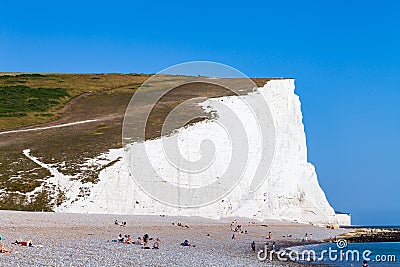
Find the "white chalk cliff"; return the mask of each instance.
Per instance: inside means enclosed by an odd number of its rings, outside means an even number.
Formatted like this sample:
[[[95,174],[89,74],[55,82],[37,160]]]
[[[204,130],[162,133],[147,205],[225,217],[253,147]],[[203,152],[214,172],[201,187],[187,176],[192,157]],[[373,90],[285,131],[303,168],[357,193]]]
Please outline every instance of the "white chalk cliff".
[[[258,165],[264,162],[259,134],[250,120],[246,120],[248,113],[236,96],[210,99],[203,103],[203,108],[215,110],[218,114],[221,102],[233,109],[239,118],[243,115],[246,132],[249,137],[249,162],[242,178],[232,190],[221,198],[207,205],[191,208],[182,208],[164,204],[151,197],[138,186],[128,169],[125,160],[121,159],[101,171],[99,177],[99,182],[95,184],[89,183],[83,185],[91,192],[83,197],[78,197],[80,187],[68,183],[69,178],[53,171],[54,184],[63,185],[67,201],[55,209],[59,212],[134,214],[155,214],[201,216],[214,218],[227,217],[245,217],[259,219],[281,219],[309,223],[322,223],[349,224],[351,219],[336,216],[319,184],[314,166],[307,161],[307,153],[306,140],[299,97],[295,94],[294,79],[271,80],[263,87],[245,97],[257,106],[257,99],[262,97],[267,101],[271,111],[275,128],[275,154],[266,179],[254,192],[249,193],[249,188]],[[191,178],[183,173],[177,173],[168,161],[162,158],[161,139],[146,141],[146,150],[151,162],[158,162],[156,174],[163,178],[167,177],[168,182],[184,186],[199,186],[211,183],[225,171],[232,149],[229,138],[225,133],[218,120],[223,119],[223,114],[215,119],[197,123],[189,127],[179,129],[174,135],[165,138],[177,138],[180,152],[188,160],[195,160],[201,157],[199,148],[201,140],[206,137],[214,143],[217,154],[211,166],[198,177],[202,184],[190,183]],[[124,149],[112,149],[102,157],[112,161],[124,156]],[[147,169],[139,171],[139,175],[146,175]],[[160,184],[155,183],[153,186],[163,188]],[[149,169],[147,175],[154,175]],[[262,107],[258,107],[258,112],[262,112]],[[167,194],[174,192],[163,192]]]

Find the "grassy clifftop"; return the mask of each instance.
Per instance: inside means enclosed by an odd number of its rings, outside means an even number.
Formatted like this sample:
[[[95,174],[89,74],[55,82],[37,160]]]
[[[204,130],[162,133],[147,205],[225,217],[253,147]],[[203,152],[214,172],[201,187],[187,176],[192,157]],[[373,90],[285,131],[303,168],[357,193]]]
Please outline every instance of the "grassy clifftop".
[[[11,129],[48,122],[56,119],[62,116],[61,108],[74,98],[82,94],[87,93],[122,91],[128,91],[132,92],[138,88],[151,75],[139,74],[36,74],[0,73],[0,130]]]

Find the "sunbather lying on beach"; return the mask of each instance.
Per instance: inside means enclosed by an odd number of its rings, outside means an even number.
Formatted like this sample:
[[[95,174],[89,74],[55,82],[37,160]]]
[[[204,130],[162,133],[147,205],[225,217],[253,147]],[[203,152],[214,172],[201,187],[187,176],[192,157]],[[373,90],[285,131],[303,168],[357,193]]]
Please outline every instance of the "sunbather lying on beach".
[[[122,226],[126,226],[126,221],[122,222],[119,222],[118,219],[115,219],[114,224],[117,225]]]
[[[176,224],[178,226],[188,228],[190,227],[188,225],[184,225],[179,222],[179,223]],[[172,223],[172,225],[176,225],[174,224],[176,223]]]
[[[0,243],[0,253],[11,253],[12,251],[13,250],[9,250],[5,248],[1,242]]]
[[[184,242],[179,245],[183,246],[196,247],[187,240],[184,241]]]
[[[33,246],[32,241],[33,240],[25,241],[19,241],[17,240],[13,243],[12,244],[23,246],[27,246],[31,247]]]

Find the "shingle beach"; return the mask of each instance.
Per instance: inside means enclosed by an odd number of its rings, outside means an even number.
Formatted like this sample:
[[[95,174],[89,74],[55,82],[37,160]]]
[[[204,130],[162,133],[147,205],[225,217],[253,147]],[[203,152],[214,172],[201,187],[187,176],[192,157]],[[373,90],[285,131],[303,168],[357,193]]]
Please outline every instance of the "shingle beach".
[[[312,234],[312,239],[318,241],[347,231],[342,229],[330,229],[309,225],[275,221],[258,222],[243,218],[236,218],[238,223],[247,234],[232,231],[229,226],[235,218],[214,220],[197,217],[144,216],[122,215],[107,215],[21,212],[11,211],[0,211],[0,235],[6,238],[2,242],[5,247],[13,251],[9,254],[0,253],[0,266],[156,266],[299,266],[299,264],[276,261],[258,261],[257,256],[257,251],[264,247],[267,241],[271,246],[274,241],[279,248],[299,243],[306,233]],[[151,247],[156,237],[161,240],[159,249],[143,249],[141,245],[126,244],[113,242],[119,234],[132,236],[133,241],[147,233],[153,239],[148,243]],[[21,241],[32,240],[34,247],[12,245],[16,240]],[[196,247],[184,247],[180,245],[186,239]],[[115,218],[121,222],[126,221],[126,226],[119,226],[114,224]],[[256,252],[253,252],[250,245],[253,240],[256,244]],[[267,239],[269,231],[272,233],[272,239]],[[235,239],[231,238],[235,233]]]

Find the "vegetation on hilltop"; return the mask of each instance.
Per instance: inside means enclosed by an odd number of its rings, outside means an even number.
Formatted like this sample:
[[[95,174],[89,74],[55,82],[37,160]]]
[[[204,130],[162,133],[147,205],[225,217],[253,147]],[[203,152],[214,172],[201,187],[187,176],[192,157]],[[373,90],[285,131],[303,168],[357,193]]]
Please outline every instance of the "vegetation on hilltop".
[[[0,87],[0,117],[15,117],[26,116],[30,112],[43,112],[56,105],[60,103],[58,99],[65,97],[69,95],[66,89],[62,88],[31,88],[24,85],[13,85],[11,86],[4,86]],[[42,113],[40,115],[45,115],[49,113]]]
[[[131,93],[139,87],[151,75],[141,74],[48,74],[26,73],[19,74],[9,73],[0,73],[0,130],[16,129],[21,127],[34,125],[53,121],[61,117],[63,113],[62,108],[73,99],[85,93],[128,91]]]

